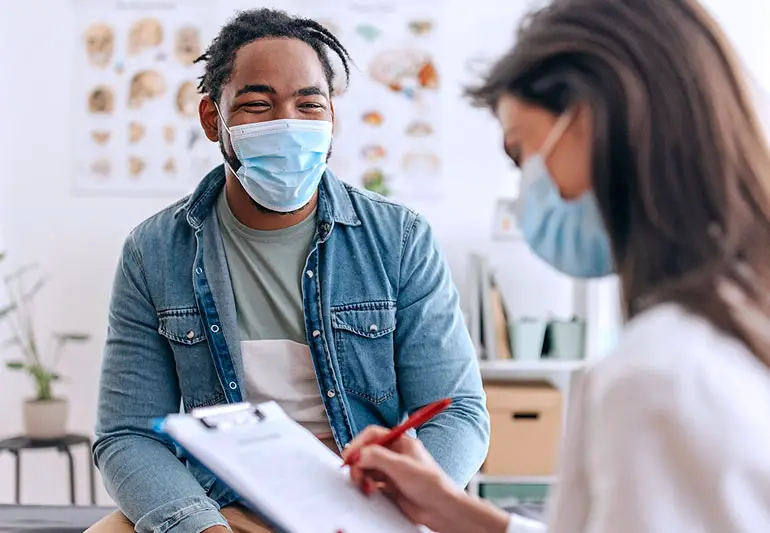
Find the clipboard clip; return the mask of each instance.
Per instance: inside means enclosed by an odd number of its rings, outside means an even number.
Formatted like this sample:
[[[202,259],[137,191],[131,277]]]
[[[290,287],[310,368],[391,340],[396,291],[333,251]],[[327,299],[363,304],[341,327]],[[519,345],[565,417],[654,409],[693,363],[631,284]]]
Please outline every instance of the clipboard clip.
[[[199,420],[207,429],[226,430],[256,424],[264,421],[266,417],[264,413],[256,406],[247,402],[240,402],[242,403],[229,404],[193,409],[190,415]]]

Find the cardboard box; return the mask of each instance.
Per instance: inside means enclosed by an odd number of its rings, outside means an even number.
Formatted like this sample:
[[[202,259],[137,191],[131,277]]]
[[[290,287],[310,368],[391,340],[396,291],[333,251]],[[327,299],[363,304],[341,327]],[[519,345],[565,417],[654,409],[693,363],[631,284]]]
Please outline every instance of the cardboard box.
[[[519,382],[504,385],[486,384],[487,404],[491,420],[491,439],[489,453],[483,468],[484,473],[490,475],[531,476],[547,476],[555,474],[562,424],[562,394],[546,382]]]

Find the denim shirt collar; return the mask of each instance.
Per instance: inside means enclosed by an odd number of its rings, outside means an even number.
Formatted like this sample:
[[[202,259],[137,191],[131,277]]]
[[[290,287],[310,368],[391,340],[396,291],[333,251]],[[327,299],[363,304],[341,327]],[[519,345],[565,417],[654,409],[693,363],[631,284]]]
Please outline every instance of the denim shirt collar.
[[[354,209],[350,198],[350,194],[346,187],[331,171],[327,169],[319,185],[318,206],[318,213],[319,227],[324,228],[322,232],[328,234],[334,222],[346,225],[353,226],[361,225],[361,222]],[[176,212],[176,216],[186,212],[186,221],[195,229],[199,229],[212,210],[217,198],[225,183],[225,174],[224,165],[220,165],[208,173],[183,205]]]

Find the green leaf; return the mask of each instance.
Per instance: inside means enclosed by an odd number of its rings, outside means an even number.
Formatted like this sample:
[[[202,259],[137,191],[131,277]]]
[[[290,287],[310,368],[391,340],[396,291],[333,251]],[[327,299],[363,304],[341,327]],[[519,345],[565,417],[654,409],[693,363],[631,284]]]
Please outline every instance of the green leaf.
[[[40,279],[23,297],[23,302],[28,302],[44,287],[46,283],[46,279]]]
[[[5,278],[6,281],[11,281],[23,276],[30,272],[40,269],[38,264],[29,264],[22,267],[8,275]]]
[[[8,369],[17,370],[25,370],[26,366],[24,362],[16,361],[10,361],[6,363],[6,365]]]
[[[4,252],[0,252],[0,263],[2,263],[6,256],[6,253]]]
[[[1,319],[8,315],[16,309],[16,305],[15,304],[11,304],[6,307],[2,308],[0,308],[0,319]]]
[[[56,333],[55,337],[57,341],[62,343],[71,342],[85,342],[90,340],[90,335],[85,333]]]

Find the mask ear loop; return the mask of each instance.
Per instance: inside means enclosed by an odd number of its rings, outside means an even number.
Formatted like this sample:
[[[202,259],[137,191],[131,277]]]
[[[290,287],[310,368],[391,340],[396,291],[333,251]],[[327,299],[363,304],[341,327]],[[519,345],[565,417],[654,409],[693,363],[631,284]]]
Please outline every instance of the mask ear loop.
[[[216,102],[213,102],[214,105],[221,123],[230,136],[230,143],[234,153],[235,149],[232,143],[232,134],[231,130],[226,123]],[[230,170],[233,175],[237,177],[237,173],[232,167],[225,157],[223,157],[225,166]]]
[[[544,164],[555,146],[571,123],[573,116],[572,112],[567,111],[559,117],[546,138],[538,153],[540,156]],[[520,206],[519,209],[522,209],[520,199],[521,201],[522,191],[530,184],[522,179],[519,186],[519,197],[516,203]]]
[[[556,144],[562,137],[566,130],[572,122],[573,116],[572,112],[568,111],[561,115],[549,133],[540,150],[540,154],[545,161],[550,155]]]
[[[222,124],[228,133],[228,134],[232,135],[231,129],[230,129],[226,123],[216,102],[211,102],[214,104],[215,108],[217,111],[218,116]]]

